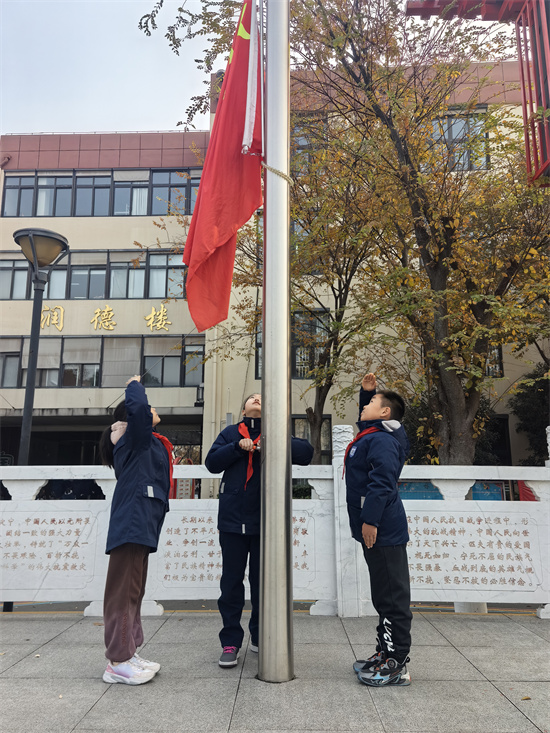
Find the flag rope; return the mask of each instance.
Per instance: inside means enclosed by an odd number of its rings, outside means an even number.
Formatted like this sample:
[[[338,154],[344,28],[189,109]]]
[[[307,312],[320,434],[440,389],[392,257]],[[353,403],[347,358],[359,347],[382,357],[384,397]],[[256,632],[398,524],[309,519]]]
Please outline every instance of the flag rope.
[[[287,181],[289,185],[293,185],[293,180],[286,174],[284,172],[274,168],[268,165],[264,162],[262,161],[261,163],[262,167]]]

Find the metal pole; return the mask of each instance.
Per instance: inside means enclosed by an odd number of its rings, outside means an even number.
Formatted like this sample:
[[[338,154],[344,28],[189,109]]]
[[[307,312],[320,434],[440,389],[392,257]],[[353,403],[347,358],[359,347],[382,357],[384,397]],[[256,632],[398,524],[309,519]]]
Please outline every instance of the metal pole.
[[[33,276],[34,295],[27,372],[24,404],[18,458],[18,465],[23,466],[28,465],[34,398],[40,330],[40,324],[44,290],[48,277],[48,273],[37,270]]]
[[[292,586],[290,418],[289,336],[290,332],[289,239],[289,182],[283,177],[289,174],[289,0],[270,0],[267,4],[266,105],[266,133],[265,140],[266,168],[264,266],[264,282],[262,434],[262,489],[259,666],[258,679],[269,682],[285,682],[294,678],[292,613],[293,609]]]

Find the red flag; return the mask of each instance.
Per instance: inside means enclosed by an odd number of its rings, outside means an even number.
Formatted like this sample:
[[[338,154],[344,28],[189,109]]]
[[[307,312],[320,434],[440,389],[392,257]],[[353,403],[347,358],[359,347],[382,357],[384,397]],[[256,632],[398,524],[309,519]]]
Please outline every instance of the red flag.
[[[184,250],[183,260],[188,266],[186,289],[190,314],[198,330],[202,331],[227,318],[238,229],[246,223],[263,201],[261,186],[261,117],[259,52],[254,0],[245,0],[240,16],[222,86],[195,206]],[[253,129],[252,141],[243,139],[247,109],[252,111]],[[250,56],[250,69],[256,72],[251,85],[256,94],[247,95]]]

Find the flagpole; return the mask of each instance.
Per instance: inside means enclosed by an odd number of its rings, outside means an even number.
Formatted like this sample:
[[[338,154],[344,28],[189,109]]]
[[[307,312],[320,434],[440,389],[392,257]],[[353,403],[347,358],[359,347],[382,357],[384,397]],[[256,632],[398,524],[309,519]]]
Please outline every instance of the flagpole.
[[[267,5],[266,34],[266,108],[265,163],[264,257],[262,387],[262,488],[259,663],[258,679],[269,682],[287,682],[294,677],[292,610],[293,612],[291,524],[292,513],[290,439],[290,381],[289,346],[290,324],[289,245],[289,0],[268,0]]]

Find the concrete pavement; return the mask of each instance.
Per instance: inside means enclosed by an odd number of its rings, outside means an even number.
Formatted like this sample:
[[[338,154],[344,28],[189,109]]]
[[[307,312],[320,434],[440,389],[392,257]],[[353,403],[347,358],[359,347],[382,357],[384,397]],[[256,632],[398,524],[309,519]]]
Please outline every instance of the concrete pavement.
[[[24,613],[0,614],[0,732],[5,733],[188,733],[203,731],[219,733],[322,731],[385,733],[544,733],[550,732],[550,622],[526,613],[492,613],[488,615],[467,615],[424,611],[414,612],[411,687],[372,689],[360,684],[351,670],[353,661],[373,652],[375,618],[314,617],[304,612],[294,612],[295,680],[280,685],[256,680],[258,656],[248,650],[248,636],[236,669],[221,669],[217,663],[220,652],[218,639],[219,619],[217,612],[168,611],[161,617],[144,619],[146,642],[140,653],[162,664],[161,672],[145,686],[107,685],[101,680],[105,665],[101,619],[84,617],[78,612]]]

